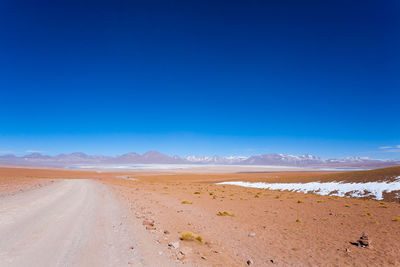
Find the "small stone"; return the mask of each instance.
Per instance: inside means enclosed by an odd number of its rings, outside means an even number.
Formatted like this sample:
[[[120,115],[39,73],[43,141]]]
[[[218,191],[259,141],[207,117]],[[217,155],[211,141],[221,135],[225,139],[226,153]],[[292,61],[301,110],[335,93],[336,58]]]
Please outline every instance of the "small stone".
[[[134,248],[134,246],[130,246],[130,249],[133,250]]]
[[[202,254],[201,259],[206,260],[208,259],[203,255]]]
[[[146,226],[146,230],[155,230],[156,228],[154,226],[148,225]]]
[[[358,241],[359,246],[364,248],[369,246],[369,242],[368,235],[364,232],[363,231],[362,235]]]
[[[164,234],[169,234],[171,233],[167,230],[164,230]]]
[[[183,247],[180,251],[182,254],[187,255],[192,252],[192,249],[189,247]]]
[[[185,256],[182,252],[179,252],[177,255],[177,259],[181,261],[182,260],[186,257]]]
[[[175,242],[172,242],[168,243],[168,246],[175,249],[179,248],[179,241]]]
[[[142,224],[145,225],[150,226],[154,226],[154,221],[152,220],[144,220]]]
[[[250,258],[249,261],[248,259],[246,263],[248,264],[246,265],[250,265],[254,263]]]
[[[270,259],[271,264],[272,263],[276,263],[275,262],[273,259]]]
[[[251,233],[250,234],[249,232],[248,237],[255,237],[257,235],[253,232]]]

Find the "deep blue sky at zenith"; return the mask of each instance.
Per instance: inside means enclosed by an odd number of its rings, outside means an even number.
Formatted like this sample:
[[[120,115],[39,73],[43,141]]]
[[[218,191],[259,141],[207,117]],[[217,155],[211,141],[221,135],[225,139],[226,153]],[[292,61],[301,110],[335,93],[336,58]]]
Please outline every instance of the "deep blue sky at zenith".
[[[170,154],[230,154],[243,155],[267,153],[312,153],[323,157],[364,156],[383,158],[400,158],[400,102],[400,3],[394,0],[382,1],[120,1],[21,1],[3,0],[0,4],[0,153],[39,150],[49,154],[78,151],[113,155],[133,151],[142,152],[153,149]]]

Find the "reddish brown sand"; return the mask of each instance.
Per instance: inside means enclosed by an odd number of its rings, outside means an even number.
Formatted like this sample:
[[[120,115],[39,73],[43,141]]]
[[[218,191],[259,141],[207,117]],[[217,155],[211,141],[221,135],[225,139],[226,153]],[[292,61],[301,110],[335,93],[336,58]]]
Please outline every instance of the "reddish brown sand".
[[[172,259],[180,258],[179,262],[192,266],[246,266],[248,260],[253,261],[252,266],[284,265],[299,266],[309,265],[328,266],[400,266],[400,218],[400,205],[395,203],[275,191],[230,186],[214,185],[215,182],[230,180],[253,181],[310,181],[321,180],[323,173],[311,172],[285,173],[197,174],[117,173],[100,173],[84,171],[38,170],[4,168],[0,170],[0,185],[15,189],[28,183],[36,184],[38,178],[92,178],[113,188],[122,205],[126,205],[133,213],[132,224],[141,225],[146,220],[154,220],[154,229],[147,230],[143,224],[142,230],[149,242],[156,242],[166,249]],[[368,232],[371,248],[362,248],[349,244],[358,240],[363,232]],[[189,232],[201,235],[203,242],[178,240],[182,232]],[[168,242],[181,242],[178,249],[168,248]],[[219,211],[233,213],[235,216],[217,216]],[[183,251],[185,256],[181,257],[178,251]],[[185,200],[193,204],[181,204]],[[128,180],[128,176],[138,180]]]

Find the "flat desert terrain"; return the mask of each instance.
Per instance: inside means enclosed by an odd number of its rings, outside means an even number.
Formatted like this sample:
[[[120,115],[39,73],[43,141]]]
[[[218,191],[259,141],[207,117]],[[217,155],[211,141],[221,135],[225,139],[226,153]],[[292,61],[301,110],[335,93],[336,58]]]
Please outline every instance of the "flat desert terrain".
[[[400,205],[397,191],[382,194],[382,200],[374,200],[372,195],[361,198],[353,198],[217,184],[221,182],[301,183],[330,182],[362,183],[393,182],[400,176],[400,168],[392,168],[362,172],[267,172],[183,173],[146,171],[108,172],[72,170],[10,168],[2,167],[0,173],[0,266],[241,266],[400,266]],[[368,236],[368,246],[364,248],[356,245],[364,231]]]

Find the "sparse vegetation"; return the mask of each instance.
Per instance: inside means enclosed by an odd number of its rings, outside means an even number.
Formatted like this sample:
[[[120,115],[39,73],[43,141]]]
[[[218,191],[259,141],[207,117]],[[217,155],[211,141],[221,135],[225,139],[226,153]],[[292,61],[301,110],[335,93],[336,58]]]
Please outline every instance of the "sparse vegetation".
[[[396,217],[392,219],[392,221],[399,222],[400,221],[400,217]]]
[[[298,200],[297,203],[299,203],[299,204],[304,202],[302,200]]]
[[[365,216],[372,216],[372,213],[371,212],[367,212],[366,211]]]
[[[183,234],[182,232],[180,239],[184,241],[199,241],[201,244],[203,241],[203,240],[201,236],[193,233],[191,232],[184,232]]]
[[[220,216],[230,216],[234,217],[236,215],[234,213],[226,211],[218,211],[217,215]]]
[[[201,192],[200,191],[196,191],[196,192],[193,193],[195,194],[201,194]]]
[[[300,223],[301,221],[298,217],[296,220],[296,223]]]
[[[184,200],[180,203],[183,204],[192,204],[194,203],[187,200]]]

